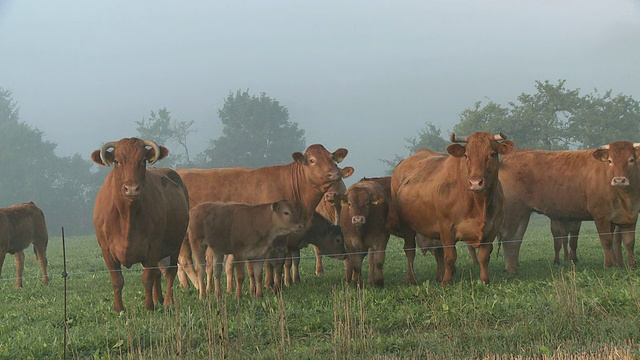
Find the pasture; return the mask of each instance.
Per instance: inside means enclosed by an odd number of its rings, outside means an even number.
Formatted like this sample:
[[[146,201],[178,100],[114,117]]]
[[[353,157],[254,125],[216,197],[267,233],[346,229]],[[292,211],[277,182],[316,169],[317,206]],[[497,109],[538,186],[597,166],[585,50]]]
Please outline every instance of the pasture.
[[[584,223],[578,247],[579,264],[553,265],[553,243],[546,218],[534,216],[521,249],[519,275],[509,275],[504,272],[504,260],[495,245],[490,264],[491,285],[487,286],[478,281],[479,268],[472,266],[466,249],[458,247],[457,271],[453,285],[443,288],[435,280],[435,261],[432,255],[417,255],[415,265],[419,286],[405,286],[406,259],[399,239],[391,237],[384,266],[385,288],[358,290],[343,283],[343,263],[325,257],[325,275],[315,276],[312,248],[303,249],[301,265],[302,283],[285,289],[279,296],[268,292],[260,299],[248,297],[248,280],[243,288],[244,297],[238,301],[229,293],[218,301],[213,296],[200,302],[196,289],[175,288],[175,305],[150,312],[145,310],[140,264],[124,271],[126,281],[123,293],[126,312],[116,313],[112,310],[113,296],[108,273],[94,236],[67,238],[67,358],[77,359],[202,359],[284,359],[509,358],[608,358],[623,359],[640,357],[640,270],[602,269],[603,253],[592,223]],[[26,250],[24,288],[14,289],[14,258],[7,256],[0,282],[0,359],[26,359],[63,358],[64,291],[61,237],[52,232],[48,249],[50,284],[43,287],[33,250]]]

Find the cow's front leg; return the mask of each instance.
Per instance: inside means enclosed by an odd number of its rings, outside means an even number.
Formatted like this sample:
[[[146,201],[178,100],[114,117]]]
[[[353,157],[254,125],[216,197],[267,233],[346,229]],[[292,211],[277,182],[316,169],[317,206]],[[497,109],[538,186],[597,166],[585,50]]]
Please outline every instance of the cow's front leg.
[[[144,287],[145,291],[145,308],[148,310],[155,310],[154,301],[154,287],[156,286],[156,282],[160,275],[160,271],[156,268],[145,267],[142,274],[142,283]]]
[[[293,283],[300,283],[301,280],[300,275],[299,269],[300,259],[300,250],[293,250],[292,252],[291,250],[292,271],[292,279]]]
[[[489,268],[490,256],[493,250],[493,246],[491,242],[484,242],[480,244],[478,251],[478,259],[480,267],[480,280],[486,284],[489,284],[490,280],[489,277]]]
[[[636,227],[634,223],[633,226],[625,227],[618,227],[621,234],[622,240],[622,244],[623,242],[627,255],[627,264],[630,269],[636,269],[636,263],[634,251],[635,241],[635,229]],[[620,262],[620,266],[624,266],[622,259],[622,253],[621,255]]]

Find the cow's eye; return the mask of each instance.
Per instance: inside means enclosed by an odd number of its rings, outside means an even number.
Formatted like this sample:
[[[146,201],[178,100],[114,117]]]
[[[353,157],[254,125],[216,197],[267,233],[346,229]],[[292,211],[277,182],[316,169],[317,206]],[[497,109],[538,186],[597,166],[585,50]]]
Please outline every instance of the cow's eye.
[[[464,155],[465,159],[467,159],[468,161],[469,157],[467,153],[466,152]]]
[[[498,153],[496,152],[491,152],[490,156],[493,158],[497,157],[498,155]]]
[[[310,164],[315,164],[316,162],[317,161],[313,158],[309,159],[309,161]]]
[[[611,159],[609,157],[608,162],[610,164],[612,164],[613,163]]]
[[[287,211],[285,211],[284,214],[285,216],[289,216],[291,214]]]
[[[629,161],[629,163],[634,163],[635,161],[635,159],[634,158],[630,158]]]

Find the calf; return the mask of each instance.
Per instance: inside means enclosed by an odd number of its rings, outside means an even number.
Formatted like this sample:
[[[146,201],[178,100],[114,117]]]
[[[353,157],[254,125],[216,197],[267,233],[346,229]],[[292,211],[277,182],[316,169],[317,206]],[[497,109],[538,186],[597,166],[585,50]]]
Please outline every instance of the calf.
[[[16,278],[15,287],[18,288],[22,286],[22,282],[25,256],[23,250],[33,243],[35,253],[42,272],[42,281],[46,286],[48,283],[46,250],[48,242],[48,234],[43,213],[33,202],[29,202],[0,209],[0,274],[7,253],[14,255],[16,270]]]
[[[301,232],[304,224],[298,213],[290,202],[286,200],[280,200],[275,202],[255,205],[236,203],[204,202],[194,207],[190,211],[189,240],[196,264],[196,269],[200,298],[204,297],[205,290],[204,283],[204,276],[205,251],[207,247],[211,248],[214,267],[214,277],[215,295],[220,297],[220,277],[225,254],[232,254],[237,264],[245,260],[250,261],[250,292],[258,297],[262,296],[262,270],[264,259],[282,256],[286,253],[286,242],[274,244],[277,237]],[[241,287],[245,276],[243,267],[236,266],[236,297],[241,297]],[[211,290],[209,285],[207,292]]]
[[[344,181],[340,180],[332,184],[331,188],[325,193],[322,199],[316,208],[316,212],[335,225],[340,225],[340,202],[335,200],[335,196],[345,194],[347,189]],[[321,250],[315,245],[313,245],[316,259],[316,269],[315,271],[316,275],[320,275],[324,273]],[[349,174],[342,177],[347,177]]]
[[[382,271],[385,258],[385,253],[390,234],[386,225],[388,213],[388,199],[385,193],[383,186],[373,181],[364,180],[352,185],[347,191],[346,195],[339,196],[342,208],[341,214],[341,223],[346,249],[349,259],[345,273],[345,278],[347,282],[355,281],[358,286],[362,286],[361,271],[362,261],[370,249],[370,256],[369,260],[370,268],[368,280],[369,284],[381,287],[385,284]]]
[[[311,223],[311,227],[306,231],[303,237],[300,241],[300,248],[305,247],[309,244],[312,244],[320,256],[327,256],[344,261],[346,257],[342,232],[340,226],[334,224],[316,212],[313,216]],[[227,291],[231,293],[233,286],[233,272],[234,266],[241,266],[233,259],[233,255],[228,255],[225,264],[225,270],[227,277]],[[212,270],[210,266],[210,261],[207,259],[207,270],[208,280],[211,279]]]

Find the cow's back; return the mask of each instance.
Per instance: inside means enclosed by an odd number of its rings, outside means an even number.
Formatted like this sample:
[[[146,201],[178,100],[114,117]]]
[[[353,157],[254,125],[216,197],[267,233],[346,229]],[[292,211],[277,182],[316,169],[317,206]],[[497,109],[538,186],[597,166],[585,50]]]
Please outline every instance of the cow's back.
[[[592,212],[610,212],[612,204],[612,188],[605,172],[607,164],[593,159],[591,150],[562,151],[518,150],[503,157],[503,161],[499,176],[505,196],[505,210],[507,216],[514,211],[518,212],[522,208],[545,214],[553,219],[593,220]]]
[[[198,169],[180,169],[176,170],[189,190],[190,198],[192,207],[205,201],[218,202],[233,202],[253,204],[272,202],[291,197],[287,188],[287,182],[282,178],[280,169],[276,167],[265,167],[256,169],[246,168]]]
[[[38,244],[42,244],[46,247],[48,240],[48,233],[43,212],[33,202],[20,204],[0,209],[0,247],[5,248],[9,254],[13,254],[26,248],[32,243]]]
[[[450,210],[452,204],[456,199],[455,193],[460,190],[458,185],[459,181],[457,177],[447,175],[452,170],[447,168],[447,159],[451,158],[444,154],[431,151],[427,149],[422,149],[401,162],[395,167],[391,182],[391,188],[392,200],[395,212],[402,222],[422,234],[434,238],[439,238],[439,230],[437,221],[424,222],[425,217],[433,219],[446,209]]]

